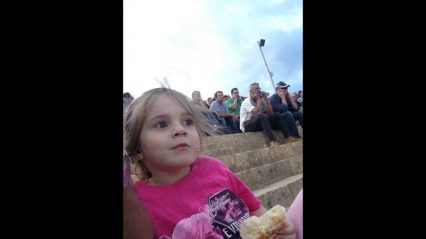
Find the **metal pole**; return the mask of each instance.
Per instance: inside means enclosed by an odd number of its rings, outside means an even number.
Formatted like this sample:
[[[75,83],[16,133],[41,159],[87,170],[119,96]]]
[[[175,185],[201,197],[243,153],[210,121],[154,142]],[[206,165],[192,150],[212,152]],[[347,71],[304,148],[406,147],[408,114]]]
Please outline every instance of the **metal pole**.
[[[275,89],[275,85],[272,77],[272,72],[270,71],[265,58],[261,47],[260,44],[259,40],[258,43],[258,45],[260,50],[266,66],[268,73],[269,76],[272,84],[273,89]]]

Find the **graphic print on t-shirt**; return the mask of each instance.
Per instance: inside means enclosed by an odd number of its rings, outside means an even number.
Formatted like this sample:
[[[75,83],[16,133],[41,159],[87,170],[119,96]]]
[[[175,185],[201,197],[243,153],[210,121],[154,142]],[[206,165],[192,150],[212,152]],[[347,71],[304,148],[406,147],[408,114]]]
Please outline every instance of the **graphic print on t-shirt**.
[[[222,234],[223,238],[230,238],[235,239],[240,238],[239,231],[241,222],[249,217],[249,211],[247,205],[236,195],[228,189],[224,189],[210,196],[208,200],[208,208],[210,217],[213,219],[213,226],[216,227],[216,226],[220,227]]]

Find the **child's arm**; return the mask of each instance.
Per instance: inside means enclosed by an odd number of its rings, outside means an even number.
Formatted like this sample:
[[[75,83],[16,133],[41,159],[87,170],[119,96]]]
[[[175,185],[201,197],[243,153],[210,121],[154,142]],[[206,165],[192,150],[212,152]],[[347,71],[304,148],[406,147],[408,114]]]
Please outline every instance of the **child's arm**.
[[[250,212],[250,216],[255,216],[259,217],[263,215],[263,214],[267,212],[266,208],[262,205],[261,204],[260,208],[259,208],[254,211]]]

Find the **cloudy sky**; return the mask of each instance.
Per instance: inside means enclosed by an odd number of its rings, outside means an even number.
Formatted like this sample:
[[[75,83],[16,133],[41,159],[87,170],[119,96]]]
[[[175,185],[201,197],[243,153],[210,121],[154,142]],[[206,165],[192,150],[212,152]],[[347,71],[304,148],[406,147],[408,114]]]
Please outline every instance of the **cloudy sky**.
[[[178,90],[190,97],[193,90],[199,90],[204,100],[213,95],[215,91],[221,90],[228,95],[233,87],[240,88],[240,95],[248,96],[248,85],[253,82],[258,82],[264,91],[274,92],[267,70],[257,43],[261,38],[265,39],[265,45],[262,49],[275,83],[282,80],[291,85],[290,91],[303,90],[303,9],[302,0],[158,0],[154,1],[142,0],[124,0],[124,74],[123,91],[138,97],[145,91],[161,85],[157,82],[166,78],[171,88]]]

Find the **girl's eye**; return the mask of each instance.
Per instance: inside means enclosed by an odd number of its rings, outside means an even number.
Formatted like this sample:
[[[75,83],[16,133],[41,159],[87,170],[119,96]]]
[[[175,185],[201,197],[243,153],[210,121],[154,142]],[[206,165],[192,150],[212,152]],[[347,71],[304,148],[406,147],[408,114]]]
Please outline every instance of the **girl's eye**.
[[[159,122],[153,126],[156,128],[166,128],[167,127],[167,123],[164,121],[160,121],[162,122]]]
[[[192,119],[188,119],[184,121],[184,125],[186,126],[190,126],[194,124],[194,123]]]

